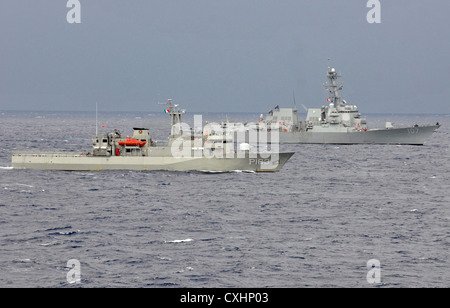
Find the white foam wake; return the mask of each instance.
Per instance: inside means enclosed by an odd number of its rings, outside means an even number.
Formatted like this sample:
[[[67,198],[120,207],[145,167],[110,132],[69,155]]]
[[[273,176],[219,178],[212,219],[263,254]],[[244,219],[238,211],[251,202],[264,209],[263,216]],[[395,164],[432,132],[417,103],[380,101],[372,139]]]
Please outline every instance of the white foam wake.
[[[167,243],[179,243],[190,242],[194,240],[189,238],[187,239],[179,240],[165,241]]]

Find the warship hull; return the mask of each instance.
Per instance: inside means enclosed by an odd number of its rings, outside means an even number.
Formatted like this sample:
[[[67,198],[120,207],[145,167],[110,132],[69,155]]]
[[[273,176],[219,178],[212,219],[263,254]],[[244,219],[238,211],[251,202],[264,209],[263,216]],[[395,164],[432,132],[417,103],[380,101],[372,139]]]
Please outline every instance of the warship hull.
[[[62,153],[53,153],[49,154],[41,153],[14,153],[12,156],[12,167],[16,169],[52,170],[69,171],[90,171],[111,170],[162,171],[192,171],[215,172],[250,171],[251,172],[276,172],[280,170],[286,162],[294,153],[288,152],[286,153],[277,153],[276,159],[272,159],[260,154],[251,155],[241,158],[212,158],[202,157],[178,158],[170,156],[166,157],[151,157],[111,156],[107,157]]]
[[[420,126],[416,124],[409,127],[394,127],[392,122],[386,122],[385,127],[369,129],[367,119],[362,117],[357,106],[352,104],[347,103],[346,99],[341,99],[340,91],[343,87],[343,83],[337,80],[341,77],[335,69],[329,66],[327,73],[328,82],[323,85],[325,90],[329,92],[328,103],[320,108],[308,108],[303,105],[306,112],[306,117],[305,121],[300,121],[298,111],[296,107],[290,108],[281,108],[277,104],[274,109],[269,111],[266,118],[261,114],[258,125],[262,124],[268,127],[275,124],[279,126],[279,143],[324,144],[371,144],[424,145],[426,139],[432,135],[440,126],[438,122],[436,125],[424,125]]]
[[[293,144],[297,143],[314,144],[386,144],[409,145],[423,145],[426,139],[432,135],[439,126],[440,125],[433,125],[431,126],[424,126],[401,128],[377,129],[370,129],[366,131],[359,131],[343,132],[339,131],[335,132],[317,131],[316,126],[313,130],[307,131],[281,132],[279,134],[280,143],[289,143]]]

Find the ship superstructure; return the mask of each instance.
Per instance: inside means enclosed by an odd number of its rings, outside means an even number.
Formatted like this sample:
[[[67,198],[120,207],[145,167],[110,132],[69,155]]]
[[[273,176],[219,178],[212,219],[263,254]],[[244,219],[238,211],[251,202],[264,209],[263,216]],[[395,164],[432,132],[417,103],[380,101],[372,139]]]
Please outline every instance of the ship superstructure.
[[[366,119],[362,117],[356,105],[349,104],[342,99],[339,91],[343,89],[343,84],[338,80],[341,76],[337,73],[335,69],[328,67],[327,76],[328,82],[324,84],[325,89],[329,92],[328,104],[319,108],[305,108],[307,113],[305,121],[299,120],[297,108],[280,108],[278,104],[272,111],[271,109],[265,119],[262,114],[259,122],[268,125],[276,123],[280,125],[279,132],[279,137],[280,143],[318,143],[323,144],[327,143],[334,144],[400,144],[423,145],[426,139],[433,134],[434,131],[440,127],[439,123],[432,125],[423,126],[415,125],[408,127],[394,127],[391,122],[386,122],[385,128],[369,128]]]
[[[225,152],[222,145],[217,142],[212,142],[200,132],[196,134],[192,131],[183,131],[184,126],[181,117],[185,112],[168,100],[165,104],[165,112],[171,116],[171,132],[167,144],[162,146],[156,144],[152,138],[148,128],[140,127],[133,128],[133,135],[125,137],[118,129],[108,133],[95,135],[92,140],[92,152],[84,153],[34,153],[18,152],[12,154],[12,166],[17,169],[64,170],[72,171],[89,170],[150,170],[223,172],[236,171],[269,172],[279,171],[286,162],[295,153],[289,152],[254,153],[241,146]]]

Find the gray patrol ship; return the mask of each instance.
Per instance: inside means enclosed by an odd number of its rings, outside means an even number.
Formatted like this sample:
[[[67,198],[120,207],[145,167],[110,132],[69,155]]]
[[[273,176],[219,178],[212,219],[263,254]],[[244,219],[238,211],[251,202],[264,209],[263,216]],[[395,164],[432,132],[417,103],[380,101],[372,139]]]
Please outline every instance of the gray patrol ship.
[[[304,107],[307,112],[306,120],[303,122],[298,120],[298,112],[297,108],[281,108],[277,105],[265,118],[261,115],[259,123],[264,123],[268,125],[274,123],[279,124],[279,143],[353,144],[392,144],[423,145],[426,139],[430,136],[440,127],[439,123],[432,125],[424,126],[414,125],[410,127],[406,127],[398,128],[393,126],[391,122],[386,122],[385,128],[376,128],[370,129],[365,118],[362,118],[358,110],[357,106],[349,104],[344,100],[341,99],[339,92],[343,87],[342,83],[338,81],[339,76],[334,68],[328,67],[327,77],[329,82],[323,85],[329,91],[330,95],[328,99],[330,105],[319,108],[309,108]]]
[[[93,139],[93,147],[92,152],[86,154],[72,153],[12,153],[12,167],[18,169],[59,170],[70,171],[117,170],[143,170],[187,171],[220,172],[244,171],[253,172],[278,172],[294,153],[290,152],[281,153],[277,152],[271,153],[251,152],[245,147],[241,147],[237,150],[233,149],[223,150],[230,145],[211,142],[200,132],[197,138],[192,131],[187,133],[182,131],[182,123],[181,116],[185,111],[172,104],[172,100],[168,100],[165,111],[171,116],[171,133],[166,145],[157,145],[152,139],[147,128],[134,128],[133,137],[125,137],[117,130],[107,134],[97,134]]]

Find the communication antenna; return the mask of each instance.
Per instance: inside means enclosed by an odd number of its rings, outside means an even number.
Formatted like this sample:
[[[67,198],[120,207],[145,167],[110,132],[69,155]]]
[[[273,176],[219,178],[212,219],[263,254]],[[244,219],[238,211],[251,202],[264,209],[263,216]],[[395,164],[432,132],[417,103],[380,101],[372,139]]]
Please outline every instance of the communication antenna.
[[[296,107],[295,93],[293,89],[293,97],[294,107]]]
[[[172,99],[168,99],[167,102],[162,103],[158,102],[159,105],[164,105],[165,107],[165,113],[169,114],[171,117],[171,126],[172,130],[171,135],[174,136],[175,134],[175,125],[180,125],[182,124],[181,115],[185,114],[185,110],[179,108],[179,105],[177,104],[174,105]],[[180,130],[179,134],[181,135],[182,133],[181,128],[180,126]]]
[[[98,134],[98,102],[96,102],[96,137]]]

